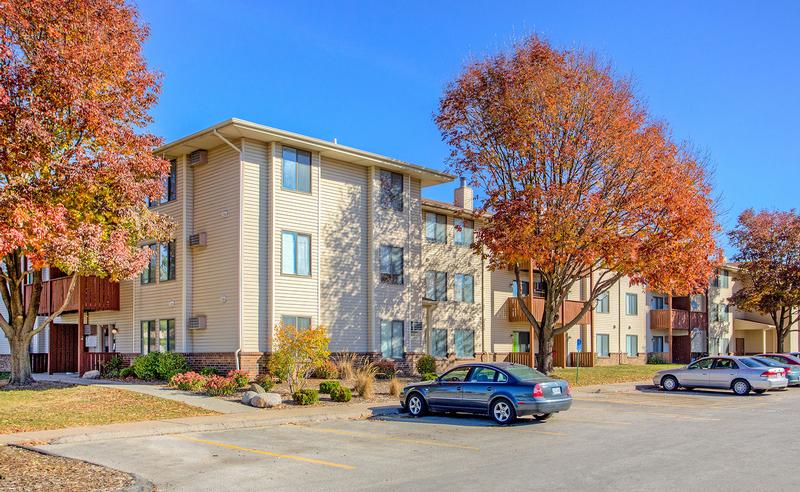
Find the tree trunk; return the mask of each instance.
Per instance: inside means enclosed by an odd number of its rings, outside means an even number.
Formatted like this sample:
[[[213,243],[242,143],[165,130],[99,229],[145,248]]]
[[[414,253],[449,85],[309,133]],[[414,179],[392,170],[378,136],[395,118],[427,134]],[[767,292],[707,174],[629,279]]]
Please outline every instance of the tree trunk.
[[[30,338],[24,337],[13,337],[9,340],[11,356],[11,369],[9,385],[14,386],[27,386],[34,382],[32,375],[30,356],[29,352]]]
[[[785,337],[786,333],[781,329],[776,329],[776,336],[777,352],[780,353],[784,353],[784,345]]]
[[[546,332],[539,340],[539,351],[537,355],[537,369],[546,374],[550,374],[553,370],[553,337],[552,330],[541,330]]]

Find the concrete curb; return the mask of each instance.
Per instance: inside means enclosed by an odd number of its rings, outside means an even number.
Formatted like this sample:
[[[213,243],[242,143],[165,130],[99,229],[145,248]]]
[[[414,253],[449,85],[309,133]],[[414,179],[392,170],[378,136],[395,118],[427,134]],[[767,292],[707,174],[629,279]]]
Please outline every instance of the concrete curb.
[[[8,444],[10,446],[18,448],[48,456],[82,462],[88,464],[100,467],[114,470],[132,477],[134,481],[131,485],[117,490],[119,492],[151,492],[155,489],[155,485],[150,481],[136,474],[102,465],[88,461],[76,458],[68,458],[48,451],[25,445],[19,444]]]

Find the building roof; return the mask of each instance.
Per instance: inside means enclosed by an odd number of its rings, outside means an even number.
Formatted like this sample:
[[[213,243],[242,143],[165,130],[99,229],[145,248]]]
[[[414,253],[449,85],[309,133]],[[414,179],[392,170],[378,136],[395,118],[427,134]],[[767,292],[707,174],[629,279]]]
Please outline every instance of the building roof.
[[[170,157],[177,157],[199,149],[210,149],[226,143],[220,137],[230,140],[245,138],[261,141],[278,142],[288,145],[294,145],[318,152],[323,156],[361,165],[368,166],[376,165],[386,169],[399,171],[421,179],[422,187],[450,182],[456,178],[447,173],[367,151],[304,135],[266,126],[236,118],[231,118],[187,136],[168,143],[156,149],[154,153]]]
[[[477,218],[479,216],[477,212],[473,210],[468,210],[454,205],[450,203],[444,202],[423,197],[421,201],[423,208],[430,208],[442,210],[453,213],[465,215],[470,216]]]

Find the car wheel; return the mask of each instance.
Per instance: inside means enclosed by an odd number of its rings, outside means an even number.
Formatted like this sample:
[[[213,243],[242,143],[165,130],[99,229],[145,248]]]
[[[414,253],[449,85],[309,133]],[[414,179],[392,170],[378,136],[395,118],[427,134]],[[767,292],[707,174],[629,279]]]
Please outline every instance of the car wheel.
[[[738,379],[733,381],[732,385],[732,389],[735,394],[742,396],[749,394],[751,390],[751,386],[746,380],[742,379]]]
[[[417,417],[422,416],[426,414],[428,409],[427,404],[422,396],[418,393],[412,393],[408,398],[406,403],[406,407],[408,411],[413,417]]]
[[[753,391],[757,394],[763,394],[767,391],[764,389],[758,389]]]
[[[537,421],[544,422],[548,420],[552,415],[552,413],[546,413],[544,414],[538,414],[534,415],[534,417]]]
[[[492,417],[498,424],[505,425],[513,423],[516,418],[516,412],[511,402],[504,398],[498,398],[492,403],[490,413]]]
[[[661,383],[662,388],[666,391],[675,391],[679,386],[678,380],[673,376],[668,375],[662,378]]]

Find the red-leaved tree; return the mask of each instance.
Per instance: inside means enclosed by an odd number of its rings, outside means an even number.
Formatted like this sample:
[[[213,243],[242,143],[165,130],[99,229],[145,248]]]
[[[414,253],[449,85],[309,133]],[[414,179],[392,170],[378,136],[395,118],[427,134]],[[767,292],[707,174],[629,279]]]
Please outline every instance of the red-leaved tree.
[[[118,280],[133,276],[145,266],[149,253],[138,246],[145,238],[161,238],[170,233],[168,221],[145,208],[145,197],[161,195],[161,177],[167,172],[169,163],[151,154],[158,139],[138,131],[150,121],[147,111],[156,101],[160,75],[149,70],[140,52],[148,30],[138,22],[136,10],[122,0],[0,0],[0,225],[0,294],[9,314],[0,318],[0,325],[11,346],[11,385],[24,385],[32,382],[28,349],[32,338],[63,310],[64,306],[36,325],[37,312],[42,288],[42,267],[53,266],[72,275],[71,294],[78,275],[96,275]],[[27,308],[24,301],[23,284],[25,277],[32,286]]]
[[[673,142],[665,124],[653,120],[626,81],[618,78],[593,55],[556,49],[535,36],[513,47],[511,53],[501,53],[469,64],[444,93],[436,120],[445,141],[452,147],[451,168],[460,175],[469,176],[486,197],[479,210],[486,215],[486,226],[478,232],[476,248],[487,253],[492,269],[513,269],[520,285],[520,269],[530,266],[540,275],[545,288],[543,313],[537,318],[524,301],[522,289],[517,289],[521,308],[540,343],[536,366],[548,373],[552,368],[552,338],[574,326],[591,308],[597,297],[624,276],[659,291],[694,292],[707,284],[714,265],[720,260],[713,233],[718,230],[705,168],[686,147]],[[560,308],[573,284],[590,275],[595,276],[581,312],[571,319],[560,319]]]
[[[795,211],[755,211],[748,209],[739,215],[737,227],[728,233],[731,243],[738,251],[732,260],[739,263],[742,284],[742,288],[735,292],[731,300],[739,309],[769,315],[776,327],[777,345],[777,352],[783,352],[785,342],[797,318],[797,309],[800,305],[800,215]]]

